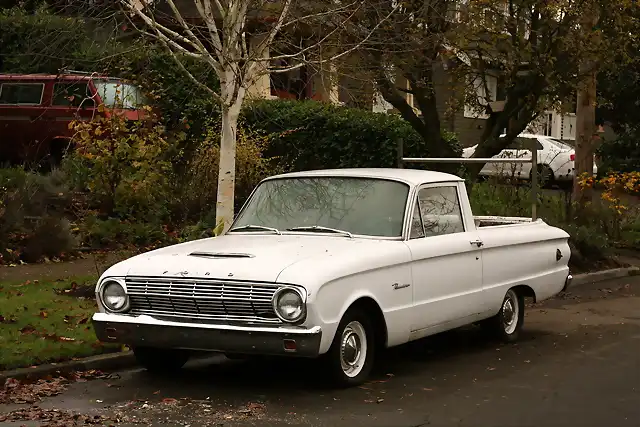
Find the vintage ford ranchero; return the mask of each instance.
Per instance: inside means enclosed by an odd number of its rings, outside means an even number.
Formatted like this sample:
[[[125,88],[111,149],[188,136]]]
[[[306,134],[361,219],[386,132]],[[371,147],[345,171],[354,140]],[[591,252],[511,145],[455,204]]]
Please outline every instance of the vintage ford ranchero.
[[[473,217],[463,179],[456,176],[432,171],[401,169],[342,169],[291,173],[267,178],[257,186],[229,229],[223,236],[184,243],[141,254],[112,266],[100,278],[96,288],[99,311],[92,318],[99,340],[130,345],[138,361],[150,371],[182,368],[194,350],[223,352],[231,357],[255,355],[318,357],[338,384],[348,386],[365,382],[372,368],[376,351],[476,322],[506,341],[516,340],[523,325],[525,296],[541,301],[560,293],[570,283],[568,233],[529,218]]]

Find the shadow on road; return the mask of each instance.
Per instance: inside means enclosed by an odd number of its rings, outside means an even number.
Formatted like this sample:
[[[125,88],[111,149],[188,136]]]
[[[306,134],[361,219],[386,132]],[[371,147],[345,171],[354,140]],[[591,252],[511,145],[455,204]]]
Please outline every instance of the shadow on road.
[[[260,358],[230,361],[221,356],[215,360],[205,359],[194,362],[178,373],[161,376],[153,375],[141,370],[134,373],[131,380],[148,388],[163,390],[167,389],[188,391],[189,398],[214,398],[217,390],[223,395],[219,397],[231,398],[235,394],[246,396],[248,390],[273,395],[288,395],[300,393],[336,392],[326,380],[318,360],[290,358]],[[395,377],[394,382],[402,381],[407,382],[423,377],[431,377],[442,374],[434,366],[454,358],[468,365],[475,364],[482,359],[477,355],[498,348],[503,348],[507,351],[528,345],[549,334],[543,331],[524,331],[520,343],[507,346],[488,338],[477,327],[469,327],[426,338],[381,352],[378,356],[371,384],[385,383],[391,377]]]

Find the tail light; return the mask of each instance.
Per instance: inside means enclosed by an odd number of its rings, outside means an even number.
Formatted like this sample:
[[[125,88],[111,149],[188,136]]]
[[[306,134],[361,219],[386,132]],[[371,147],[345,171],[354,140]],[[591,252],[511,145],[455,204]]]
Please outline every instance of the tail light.
[[[575,161],[575,154],[571,153],[573,154],[570,154],[570,161]]]

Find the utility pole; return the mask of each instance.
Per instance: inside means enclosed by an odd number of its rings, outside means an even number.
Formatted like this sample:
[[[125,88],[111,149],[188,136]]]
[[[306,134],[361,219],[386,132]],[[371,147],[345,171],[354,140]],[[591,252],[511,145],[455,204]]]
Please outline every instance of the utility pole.
[[[582,188],[579,183],[581,176],[586,172],[590,177],[593,173],[594,137],[596,133],[595,117],[597,64],[593,59],[585,58],[579,66],[579,76],[585,76],[579,87],[577,95],[576,129],[575,164],[573,190],[573,201],[582,204],[590,199],[591,192]],[[586,13],[582,24],[584,33],[592,32],[598,21],[598,17],[594,10]]]

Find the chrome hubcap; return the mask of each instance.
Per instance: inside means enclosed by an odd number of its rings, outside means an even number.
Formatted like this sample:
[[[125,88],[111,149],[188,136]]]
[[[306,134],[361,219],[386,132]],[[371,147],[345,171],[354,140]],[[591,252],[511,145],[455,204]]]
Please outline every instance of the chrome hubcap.
[[[512,334],[516,330],[518,322],[520,308],[519,307],[518,300],[517,296],[513,290],[509,290],[506,296],[502,306],[502,321],[504,329],[507,334]]]
[[[361,323],[356,321],[351,321],[345,328],[342,334],[341,341],[340,352],[341,366],[344,373],[349,377],[355,377],[361,372],[366,360],[367,344],[366,332]]]

